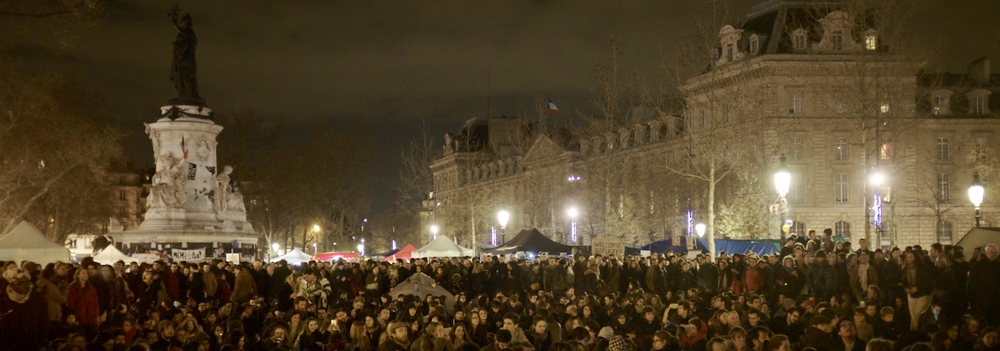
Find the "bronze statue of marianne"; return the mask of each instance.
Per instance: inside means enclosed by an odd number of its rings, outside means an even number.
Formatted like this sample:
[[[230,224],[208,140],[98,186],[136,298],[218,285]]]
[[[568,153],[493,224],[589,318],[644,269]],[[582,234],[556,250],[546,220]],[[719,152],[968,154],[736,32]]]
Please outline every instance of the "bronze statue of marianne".
[[[197,87],[195,54],[197,43],[197,38],[192,28],[192,21],[190,15],[186,13],[179,18],[179,8],[175,6],[170,13],[171,19],[178,32],[177,36],[174,42],[173,58],[171,72],[171,80],[173,81],[177,97],[170,102],[174,103],[188,105],[204,106],[204,101],[199,95]]]

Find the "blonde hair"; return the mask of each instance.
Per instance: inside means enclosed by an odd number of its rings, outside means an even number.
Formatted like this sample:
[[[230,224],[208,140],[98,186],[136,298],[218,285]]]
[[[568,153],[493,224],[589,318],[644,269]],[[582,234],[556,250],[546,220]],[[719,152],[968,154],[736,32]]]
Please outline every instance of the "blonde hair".
[[[367,337],[364,322],[358,321],[354,321],[351,325],[349,333],[351,341],[355,346],[362,350],[368,351],[372,349],[371,340]]]

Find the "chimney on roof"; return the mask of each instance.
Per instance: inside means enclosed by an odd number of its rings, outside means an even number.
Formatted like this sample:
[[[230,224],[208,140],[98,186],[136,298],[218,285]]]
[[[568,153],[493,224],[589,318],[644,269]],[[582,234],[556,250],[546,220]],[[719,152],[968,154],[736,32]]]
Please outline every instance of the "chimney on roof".
[[[989,83],[991,74],[990,61],[985,57],[976,60],[969,64],[967,71],[968,76],[979,84],[984,85]]]

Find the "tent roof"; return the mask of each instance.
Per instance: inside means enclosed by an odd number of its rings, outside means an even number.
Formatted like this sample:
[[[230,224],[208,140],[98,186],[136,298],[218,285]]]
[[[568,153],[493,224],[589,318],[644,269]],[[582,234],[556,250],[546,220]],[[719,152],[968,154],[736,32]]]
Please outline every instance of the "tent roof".
[[[435,239],[423,247],[412,252],[412,257],[416,258],[429,257],[455,257],[470,256],[474,253],[472,250],[461,247],[454,243],[446,236],[440,235]]]
[[[61,245],[55,243],[46,238],[42,232],[27,222],[23,221],[7,234],[0,238],[0,260],[20,261],[25,260],[31,261],[43,265],[54,262],[61,261],[68,262],[70,257],[69,249]]]
[[[321,253],[311,257],[311,260],[318,261],[326,261],[342,259],[346,260],[350,260],[355,259],[360,257],[360,255],[356,253],[348,252],[328,252],[324,253]]]
[[[309,255],[297,248],[296,248],[284,255],[277,257],[271,259],[271,262],[277,262],[281,260],[285,260],[289,263],[294,264],[300,264],[305,262],[309,262],[312,258],[312,255]]]
[[[94,261],[101,264],[106,264],[110,265],[120,260],[121,260],[127,263],[131,261],[138,261],[131,257],[126,255],[112,245],[108,245],[105,249],[95,256],[93,258]]]
[[[0,248],[15,248],[26,249],[49,248],[65,248],[64,246],[55,243],[46,238],[40,230],[26,221],[23,221],[4,236],[0,238]]]
[[[722,239],[715,239],[716,252],[724,251],[730,254],[738,253],[742,254],[748,251],[754,252],[759,255],[764,255],[778,252],[778,243],[774,240],[744,240]],[[708,253],[708,242],[706,238],[697,238],[699,249],[704,253]]]
[[[487,250],[490,252],[515,252],[519,251],[532,252],[548,252],[550,253],[571,252],[573,247],[571,246],[558,243],[550,239],[536,229],[529,229],[521,230],[516,236],[502,245],[493,249]]]
[[[431,277],[419,271],[398,284],[389,291],[389,295],[395,298],[400,295],[414,295],[422,299],[427,293],[435,296],[445,296],[445,304],[450,311],[453,307],[456,301],[455,296],[439,284]]]
[[[973,227],[956,245],[964,248],[970,252],[975,248],[984,246],[991,243],[1000,244],[1000,228],[984,228],[986,227],[977,228]]]
[[[412,258],[412,253],[417,250],[412,244],[407,244],[406,246],[390,255],[387,255],[384,259],[385,262],[391,262],[397,259],[402,259],[407,260]]]

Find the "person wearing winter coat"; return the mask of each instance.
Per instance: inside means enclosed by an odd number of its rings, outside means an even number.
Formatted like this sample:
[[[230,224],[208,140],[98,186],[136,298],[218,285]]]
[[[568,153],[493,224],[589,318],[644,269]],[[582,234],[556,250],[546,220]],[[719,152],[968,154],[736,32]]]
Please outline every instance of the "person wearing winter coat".
[[[90,277],[87,269],[82,268],[77,270],[74,276],[75,280],[70,285],[68,289],[67,305],[75,314],[80,325],[89,331],[96,330],[99,322],[98,319],[101,313],[97,289],[89,282]]]
[[[63,316],[62,307],[66,302],[66,297],[67,291],[59,288],[54,281],[55,275],[55,270],[44,270],[40,279],[36,283],[35,290],[40,293],[45,299],[47,307],[47,316],[50,326],[58,325]]]
[[[409,350],[412,351],[454,351],[455,349],[454,344],[448,339],[448,335],[442,325],[432,322],[427,325],[424,330],[424,334],[422,335],[411,344]]]
[[[256,284],[252,276],[245,267],[236,264],[233,268],[236,272],[235,285],[230,298],[234,303],[241,304],[250,300],[256,294]]]
[[[536,316],[531,327],[526,334],[527,337],[535,351],[549,351],[553,341],[552,335],[548,329],[548,324],[544,317]]]
[[[850,285],[852,294],[856,297],[858,301],[864,301],[867,295],[868,287],[873,285],[880,286],[878,273],[874,266],[869,263],[870,260],[868,255],[862,254],[859,258],[859,263],[850,273]]]

